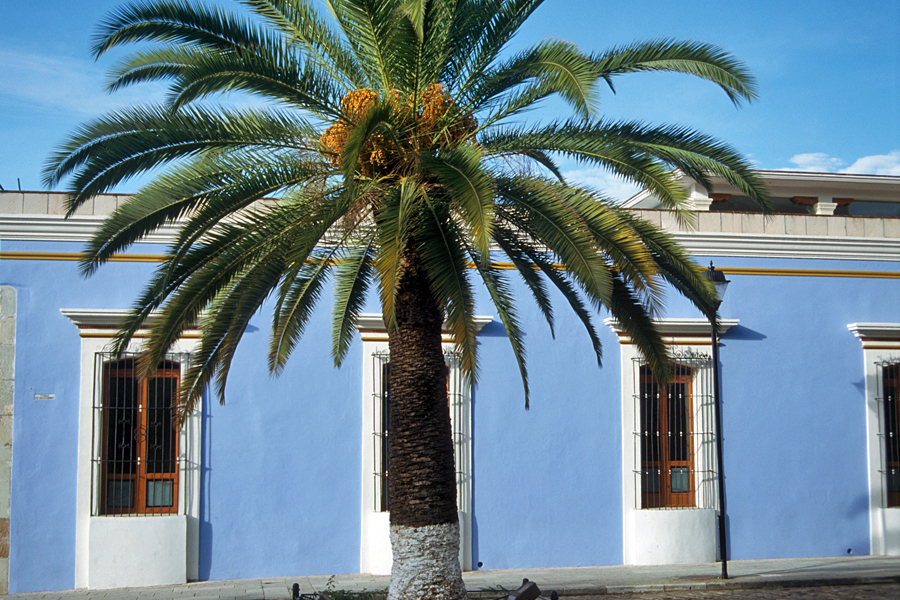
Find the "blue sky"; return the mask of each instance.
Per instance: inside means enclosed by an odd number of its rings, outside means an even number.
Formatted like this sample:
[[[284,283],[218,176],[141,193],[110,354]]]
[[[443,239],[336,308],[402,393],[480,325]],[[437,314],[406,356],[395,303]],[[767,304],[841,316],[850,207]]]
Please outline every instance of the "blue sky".
[[[629,75],[616,79],[617,94],[603,90],[601,115],[610,118],[686,125],[728,141],[761,169],[784,169],[900,175],[900,0],[852,0],[812,1],[760,0],[752,2],[634,0],[615,2],[593,0],[547,0],[513,43],[519,48],[552,36],[574,42],[586,51],[599,51],[636,40],[667,37],[716,43],[744,61],[758,79],[760,100],[737,109],[716,87],[684,76],[652,74]],[[3,0],[4,25],[0,34],[0,185],[5,189],[41,190],[41,169],[49,153],[74,127],[119,106],[160,99],[160,88],[140,86],[109,96],[102,89],[106,68],[115,60],[114,56],[95,62],[89,56],[90,39],[100,19],[121,0]],[[574,179],[606,189],[612,197],[626,198],[633,190],[599,171],[568,163],[565,170]],[[545,119],[554,116],[552,107],[531,116]],[[133,192],[137,182],[128,182],[116,191]]]

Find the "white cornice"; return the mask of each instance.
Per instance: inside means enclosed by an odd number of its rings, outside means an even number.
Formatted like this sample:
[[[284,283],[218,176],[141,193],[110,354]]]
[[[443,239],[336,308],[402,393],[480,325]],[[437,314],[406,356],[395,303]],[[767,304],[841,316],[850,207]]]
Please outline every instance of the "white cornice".
[[[900,177],[880,175],[844,174],[789,171],[754,171],[763,180],[772,197],[811,196],[849,197],[858,200],[894,202],[900,201]],[[712,176],[710,180],[715,192],[742,195],[743,193],[717,176]],[[622,207],[630,208],[653,196],[649,191],[642,191],[623,202]],[[675,175],[687,186],[695,185],[692,179],[679,172]]]
[[[670,231],[669,234],[685,247],[691,255],[699,256],[806,258],[846,260],[877,260],[900,261],[900,241],[896,238],[733,233],[692,231]],[[66,219],[60,216],[46,215],[0,215],[0,239],[17,240],[87,242],[103,219],[99,217],[73,217]],[[177,227],[167,226],[142,240],[142,242],[168,244],[174,241]]]
[[[0,238],[8,240],[61,241],[87,242],[105,219],[105,217],[87,216],[75,216],[68,218],[58,215],[0,215]],[[141,241],[151,243],[169,243],[174,240],[177,230],[176,226],[163,226],[156,232],[147,236]]]
[[[653,320],[654,326],[663,338],[708,338],[711,334],[710,321],[704,318],[659,318]],[[724,335],[731,328],[739,324],[739,319],[719,319],[718,336]],[[620,337],[626,337],[626,333],[615,318],[609,317],[604,319],[604,323]]]
[[[357,329],[361,331],[384,331],[385,327],[381,313],[362,313],[357,320]],[[492,316],[475,316],[473,319],[476,325],[476,333],[493,320]],[[444,328],[446,333],[446,322]]]
[[[900,341],[900,323],[852,323],[847,325],[848,329],[859,339],[863,340],[894,341]]]
[[[816,192],[834,196],[848,196],[859,200],[892,201],[900,200],[900,176],[856,174],[785,171],[755,171],[761,177],[775,196],[780,192],[789,193]],[[805,195],[818,195],[811,193]]]
[[[69,309],[63,308],[59,311],[72,322],[81,332],[81,336],[90,333],[108,333],[112,336],[114,330],[118,329],[130,314],[130,310],[110,309]],[[142,329],[148,329],[160,315],[154,311],[143,322]],[[182,337],[194,337],[200,334],[199,328],[195,326],[187,329]]]
[[[877,260],[900,261],[900,239],[878,238],[823,236],[804,236],[780,234],[761,234],[706,232],[669,232],[691,255],[704,256],[764,257],[848,260]]]

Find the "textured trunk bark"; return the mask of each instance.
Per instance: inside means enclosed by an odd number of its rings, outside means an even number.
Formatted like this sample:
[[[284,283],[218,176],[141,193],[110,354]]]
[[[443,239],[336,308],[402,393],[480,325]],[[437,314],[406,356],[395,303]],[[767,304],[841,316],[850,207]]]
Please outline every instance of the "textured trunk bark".
[[[393,556],[393,563],[388,596],[388,600],[411,599],[447,599],[454,600],[466,598],[466,591],[463,580],[459,560],[459,543],[460,535],[459,522],[446,524],[411,527],[391,524],[390,531]]]
[[[388,600],[423,600],[433,598],[456,600],[466,597],[458,559],[459,535],[454,462],[450,417],[447,399],[446,372],[441,343],[442,314],[413,246],[405,255],[395,308],[397,329],[389,332],[391,382],[389,465],[389,485],[391,538],[394,561]]]

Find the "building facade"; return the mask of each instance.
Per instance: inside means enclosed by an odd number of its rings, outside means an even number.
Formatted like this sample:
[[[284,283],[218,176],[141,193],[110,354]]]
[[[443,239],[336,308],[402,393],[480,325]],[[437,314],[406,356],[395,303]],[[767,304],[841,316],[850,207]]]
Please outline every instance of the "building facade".
[[[477,387],[464,386],[447,340],[448,402],[453,423],[464,569],[712,562],[717,559],[718,474],[725,472],[728,558],[743,559],[900,553],[900,366],[900,177],[762,172],[776,203],[776,214],[766,217],[724,183],[711,194],[687,181],[698,215],[694,229],[680,224],[649,195],[639,194],[625,206],[670,231],[703,265],[711,261],[732,281],[720,310],[722,432],[715,431],[710,326],[692,306],[673,291],[658,322],[679,364],[672,384],[661,387],[613,320],[601,327],[605,363],[599,369],[582,325],[557,297],[555,340],[522,285],[518,289],[532,388],[531,410],[526,411],[518,371],[503,328],[484,297],[478,333],[481,374]],[[138,378],[134,358],[145,333],[139,332],[123,358],[108,353],[119,322],[159,261],[172,230],[162,230],[86,279],[78,273],[78,254],[93,229],[124,197],[103,195],[64,220],[61,193],[1,192],[0,202],[0,542],[10,592],[121,587],[199,580],[390,571],[384,453],[390,393],[386,337],[376,303],[358,325],[359,337],[339,370],[330,357],[330,315],[328,294],[281,377],[273,380],[267,369],[268,314],[255,315],[239,349],[222,406],[209,397],[179,430],[172,427],[170,401],[200,333],[189,330],[150,377]],[[720,468],[713,448],[720,434],[725,454]]]

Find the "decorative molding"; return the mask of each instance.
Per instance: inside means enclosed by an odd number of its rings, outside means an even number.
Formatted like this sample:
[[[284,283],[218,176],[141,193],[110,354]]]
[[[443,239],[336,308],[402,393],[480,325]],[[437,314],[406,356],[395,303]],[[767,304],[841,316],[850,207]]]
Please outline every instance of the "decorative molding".
[[[380,341],[389,339],[381,313],[363,313],[357,318],[356,328],[361,334],[363,341]],[[484,326],[493,321],[493,317],[489,316],[475,316],[474,319],[476,326],[476,335]],[[453,341],[446,327],[445,321],[442,338],[442,342],[447,343]]]
[[[774,276],[807,277],[865,278],[878,279],[900,279],[900,271],[831,270],[825,269],[782,269],[760,268],[727,267],[718,269],[727,275]]]
[[[810,277],[868,278],[873,279],[900,279],[900,271],[839,270],[833,269],[794,269],[725,267],[718,269],[727,275],[777,276]],[[0,260],[33,260],[56,261],[80,261],[82,254],[74,253],[26,252],[6,252],[0,251]],[[142,254],[121,254],[110,258],[110,262],[161,262],[166,258],[162,255]],[[498,270],[512,270],[516,267],[510,262],[496,262],[491,265]],[[563,269],[563,265],[556,265],[557,268]],[[724,254],[718,253],[710,255],[719,256]],[[475,268],[472,264],[468,268]],[[378,329],[384,327],[374,327]]]
[[[819,198],[816,196],[794,196],[790,198],[792,203],[802,206],[814,206],[819,202]]]
[[[659,319],[653,319],[653,323],[667,344],[686,345],[711,345],[711,339],[710,322],[704,318],[663,318]],[[609,317],[603,321],[619,338],[620,344],[632,344],[631,340],[615,318]],[[739,319],[719,319],[718,336],[726,334],[729,329],[739,324]]]
[[[107,338],[115,336],[115,332],[130,314],[129,310],[111,309],[63,309],[59,311],[79,328],[79,336],[83,338],[96,337],[102,337]],[[159,316],[159,312],[155,312],[146,318],[139,331],[134,337],[146,337],[147,331]],[[187,328],[180,338],[191,339],[202,337],[199,328],[195,323],[194,327]]]
[[[877,260],[900,261],[900,240],[889,238],[837,237],[800,235],[669,231],[669,235],[679,242],[692,256],[713,256],[795,258],[845,260]]]
[[[900,177],[880,175],[846,174],[787,171],[758,170],[754,172],[762,179],[773,197],[812,196],[828,196],[845,198],[852,197],[857,200],[897,202],[900,198]],[[743,195],[741,191],[726,182],[719,176],[714,175],[710,178],[716,192]],[[643,201],[654,197],[649,191],[643,190],[621,204],[626,208],[631,208]],[[687,186],[697,185],[679,170],[675,175]]]
[[[900,323],[852,323],[847,325],[848,329],[861,341],[864,349],[900,349]]]
[[[48,241],[88,241],[105,220],[105,216],[74,216],[67,218],[61,215],[18,215],[2,214],[0,218],[0,239],[23,241],[29,240]],[[168,225],[162,227],[154,233],[148,235],[140,241],[147,243],[169,243],[174,240],[178,230],[178,226]]]
[[[877,260],[900,261],[900,244],[896,238],[882,237],[820,236],[778,234],[687,231],[668,232],[694,256],[725,256],[835,259],[844,260]],[[0,215],[0,239],[19,241],[88,241],[103,219],[99,217],[76,216],[66,219],[61,216],[47,215]],[[144,243],[168,244],[174,241],[177,227],[170,225],[140,240]],[[5,252],[6,258],[24,258],[11,256]],[[133,255],[144,257],[151,255]]]
[[[31,260],[54,261],[82,261],[83,255],[79,253],[45,252],[24,252],[10,251],[8,252],[0,251],[0,260]],[[167,258],[163,255],[149,254],[119,254],[108,258],[109,262],[152,262],[157,263],[162,262]]]

